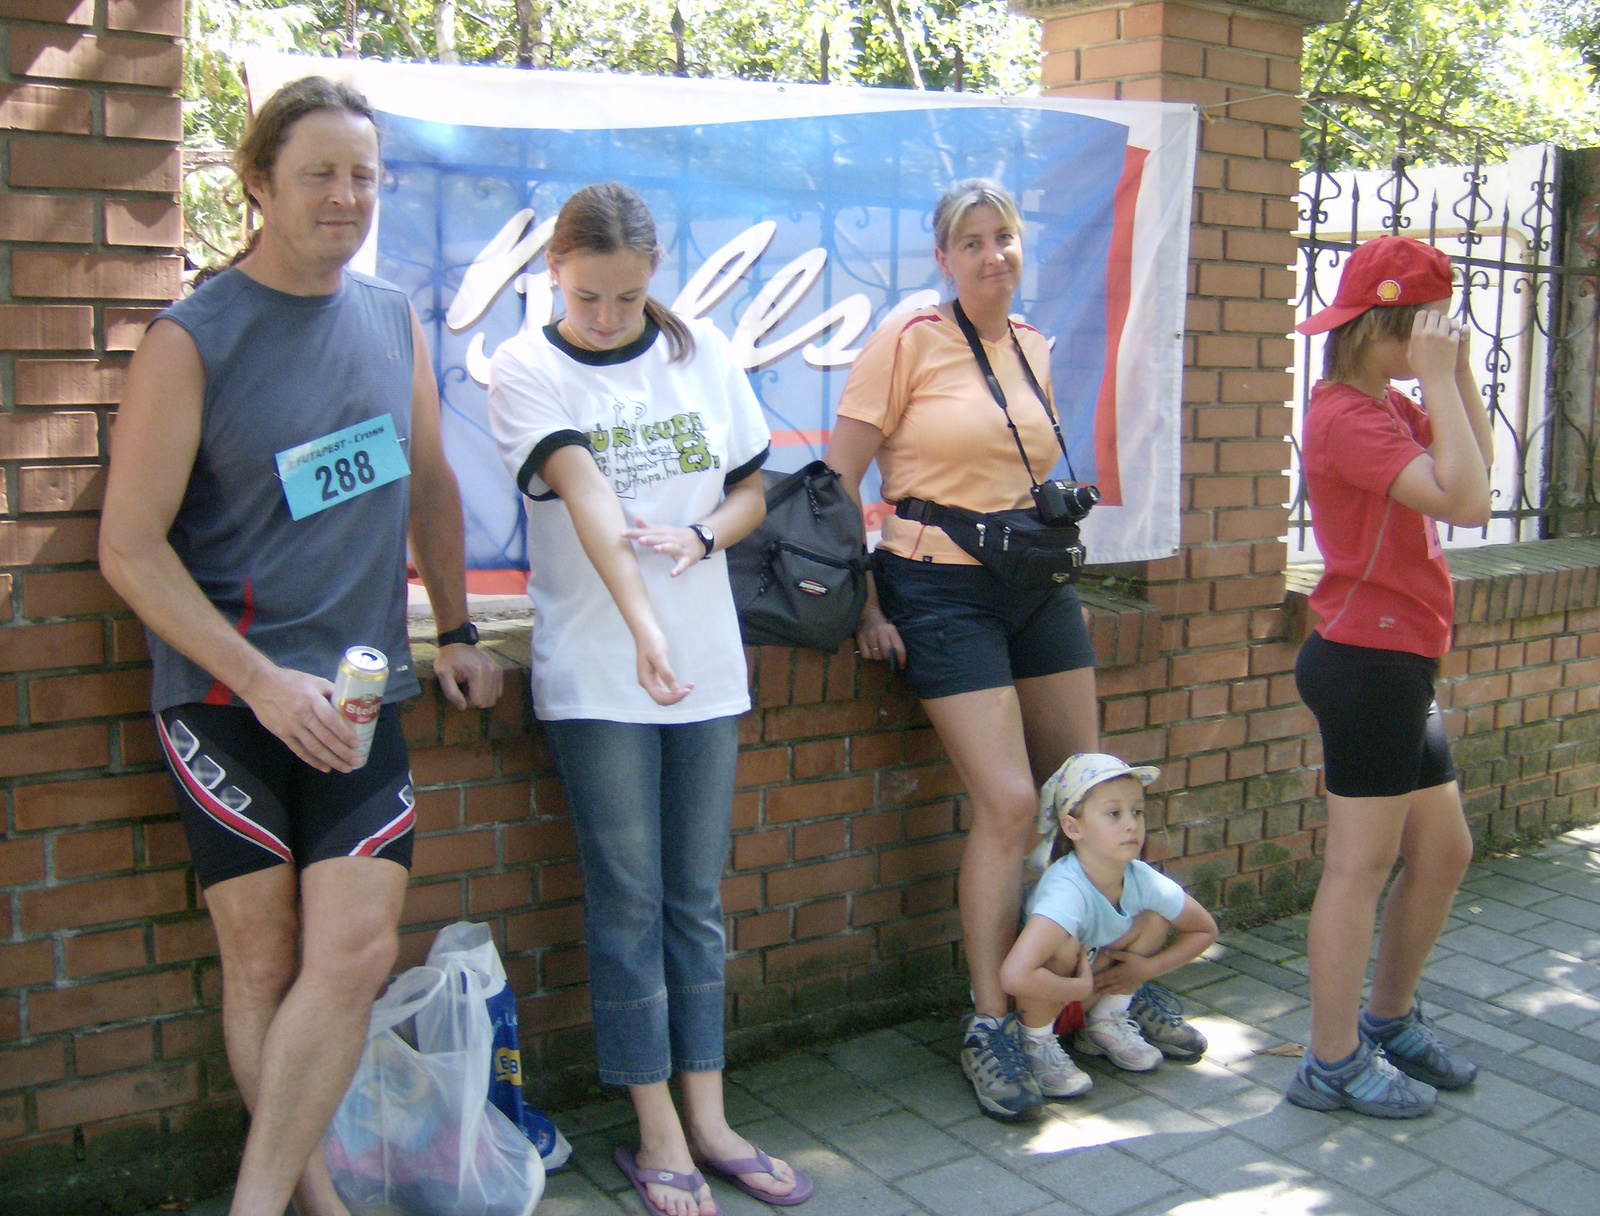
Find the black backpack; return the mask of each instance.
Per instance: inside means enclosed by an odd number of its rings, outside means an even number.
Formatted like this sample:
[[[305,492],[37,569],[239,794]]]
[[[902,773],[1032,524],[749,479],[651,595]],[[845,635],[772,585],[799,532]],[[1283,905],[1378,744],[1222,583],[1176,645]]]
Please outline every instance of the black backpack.
[[[762,471],[767,507],[766,520],[748,536],[727,550],[728,569],[745,644],[808,647],[834,653],[855,631],[867,594],[867,561],[862,513],[841,487],[839,474],[818,460],[791,474]]]

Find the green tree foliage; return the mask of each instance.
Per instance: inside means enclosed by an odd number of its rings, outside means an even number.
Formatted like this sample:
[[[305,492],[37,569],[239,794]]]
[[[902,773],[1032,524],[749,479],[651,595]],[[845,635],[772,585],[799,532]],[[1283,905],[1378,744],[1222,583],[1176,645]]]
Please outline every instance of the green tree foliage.
[[[1315,156],[1323,120],[1328,123],[1327,154],[1331,167],[1388,165],[1403,137],[1407,154],[1425,163],[1471,163],[1479,148],[1487,160],[1501,157],[1507,148],[1544,142],[1582,147],[1600,141],[1600,100],[1588,90],[1579,54],[1556,38],[1552,15],[1573,7],[1574,0],[1361,0],[1346,21],[1308,30],[1303,65],[1308,107],[1303,147],[1307,161]],[[1600,0],[1575,0],[1599,9]]]
[[[185,174],[182,189],[187,251],[192,262],[202,266],[226,257],[241,243],[243,214],[237,183],[229,166],[229,153],[241,137],[246,115],[244,81],[237,52],[251,46],[325,54],[314,10],[307,4],[270,4],[260,0],[189,0],[183,86]]]
[[[243,128],[247,111],[239,57],[251,47],[333,56],[348,51],[376,59],[434,61],[440,57],[440,14],[453,9],[453,50],[460,63],[517,66],[523,54],[536,68],[666,75],[679,70],[671,0],[335,0],[188,0],[188,46],[185,81],[185,205],[188,256],[197,265],[215,264],[239,245],[244,217],[227,159]],[[1018,94],[1038,86],[1038,26],[1010,11],[1005,0],[681,0],[684,74],[769,81],[818,81],[822,42],[827,33],[829,81],[842,85],[909,86],[914,78],[884,8],[891,3],[925,88],[954,88],[958,47],[964,90]]]
[[[1542,16],[1544,26],[1553,33],[1563,45],[1577,52],[1591,74],[1591,83],[1600,88],[1600,0],[1563,0],[1563,2],[1548,5]]]

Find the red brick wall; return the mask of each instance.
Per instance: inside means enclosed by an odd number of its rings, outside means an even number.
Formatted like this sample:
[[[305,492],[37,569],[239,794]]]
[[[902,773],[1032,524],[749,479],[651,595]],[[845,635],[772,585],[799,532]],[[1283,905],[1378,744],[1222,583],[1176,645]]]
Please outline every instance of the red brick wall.
[[[0,266],[0,583],[0,1209],[17,1216],[202,1193],[228,1178],[240,1120],[220,1040],[216,953],[149,726],[143,633],[91,564],[106,442],[123,362],[154,308],[179,290],[176,166],[179,0],[0,0]],[[1284,591],[1288,331],[1297,106],[1258,95],[1298,72],[1299,28],[1230,6],[1140,3],[1047,23],[1046,82],[1102,95],[1229,103],[1202,123],[1192,241],[1181,553],[1120,574],[1148,584],[1147,604],[1086,587],[1101,664],[1102,722],[1108,749],[1165,766],[1151,803],[1151,854],[1212,904],[1242,911],[1302,897],[1316,877],[1322,820],[1316,739],[1289,672],[1304,620],[1303,597]],[[767,648],[751,655],[756,708],[745,720],[725,906],[729,925],[730,1046],[742,1053],[898,1016],[964,990],[953,891],[964,799],[913,699],[879,664]],[[591,1057],[579,879],[570,822],[521,680],[488,714],[453,712],[431,690],[405,711],[420,799],[415,875],[404,914],[404,963],[421,957],[436,927],[467,916],[495,926],[520,1003],[529,1075],[546,1099],[583,1084]],[[1457,640],[1441,689],[1471,814],[1501,834],[1595,815],[1600,760],[1600,544],[1578,541],[1462,562]]]
[[[1291,671],[1296,645],[1284,637],[1284,584],[1291,346],[1293,274],[1300,111],[1300,79],[1301,24],[1253,6],[1181,3],[1113,4],[1051,16],[1065,6],[1042,3],[1045,90],[1047,94],[1191,103],[1202,107],[1192,214],[1183,405],[1184,466],[1180,554],[1136,570],[1162,614],[1164,651],[1150,663],[1103,674],[1100,685],[1109,744],[1134,758],[1165,761],[1161,789],[1169,790],[1161,848],[1182,859],[1169,868],[1215,897],[1220,883],[1232,901],[1306,883],[1310,843],[1320,812],[1305,736],[1313,724],[1296,697]],[[1286,839],[1288,856],[1248,847],[1268,834]]]
[[[175,806],[154,761],[143,634],[92,566],[106,446],[127,357],[147,317],[181,287],[179,183],[182,0],[0,0],[0,140],[4,146],[0,201],[0,386],[0,775],[5,820],[0,852],[0,1136],[8,1156],[0,1177],[31,1166],[54,1177],[62,1198],[73,1191],[72,1168],[143,1132],[162,1132],[158,1111],[172,1111],[167,1130],[204,1117],[208,1056],[216,1053],[215,966],[195,963],[213,952],[170,816]]]
[[[880,664],[858,664],[854,656],[764,648],[750,653],[757,708],[742,721],[733,845],[723,891],[729,946],[730,1028],[735,1047],[803,1032],[822,1033],[861,1019],[908,1012],[926,1001],[926,989],[955,975],[954,870],[960,847],[960,786],[916,703]],[[421,960],[437,927],[464,915],[496,926],[519,1007],[530,1072],[547,1092],[581,1081],[593,1070],[576,844],[550,754],[529,713],[522,676],[499,710],[489,715],[454,711],[431,692],[408,707],[405,720],[419,793],[414,879],[404,914],[402,964]]]

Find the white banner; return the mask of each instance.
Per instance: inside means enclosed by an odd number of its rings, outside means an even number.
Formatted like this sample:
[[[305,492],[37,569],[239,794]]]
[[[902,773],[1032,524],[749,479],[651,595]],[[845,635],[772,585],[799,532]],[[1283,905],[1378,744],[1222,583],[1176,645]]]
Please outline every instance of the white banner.
[[[562,201],[592,181],[623,180],[650,204],[667,256],[652,290],[686,315],[713,317],[739,349],[775,435],[771,468],[795,469],[821,454],[850,362],[866,335],[888,315],[938,299],[943,285],[932,256],[931,209],[951,181],[982,175],[1002,181],[1020,202],[1026,225],[1026,272],[1014,309],[1052,340],[1053,387],[1075,472],[1104,495],[1083,529],[1093,564],[1162,558],[1178,550],[1182,339],[1197,112],[1191,105],[980,95],[261,56],[246,60],[253,105],[286,81],[314,73],[356,84],[378,110],[386,172],[375,231],[356,264],[404,287],[424,322],[439,382],[447,450],[461,480],[467,513],[469,565],[481,570],[526,568],[519,501],[488,436],[484,384],[492,351],[521,326],[547,324],[554,303],[541,252]],[[869,527],[888,510],[874,503]]]

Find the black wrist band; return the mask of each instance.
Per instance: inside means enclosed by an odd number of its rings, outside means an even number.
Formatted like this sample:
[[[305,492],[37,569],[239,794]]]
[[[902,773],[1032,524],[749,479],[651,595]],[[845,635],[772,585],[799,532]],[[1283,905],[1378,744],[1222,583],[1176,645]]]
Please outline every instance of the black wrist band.
[[[453,644],[465,644],[474,645],[479,641],[479,635],[476,626],[469,620],[463,624],[453,629],[439,634],[436,639],[436,645],[440,648]]]

